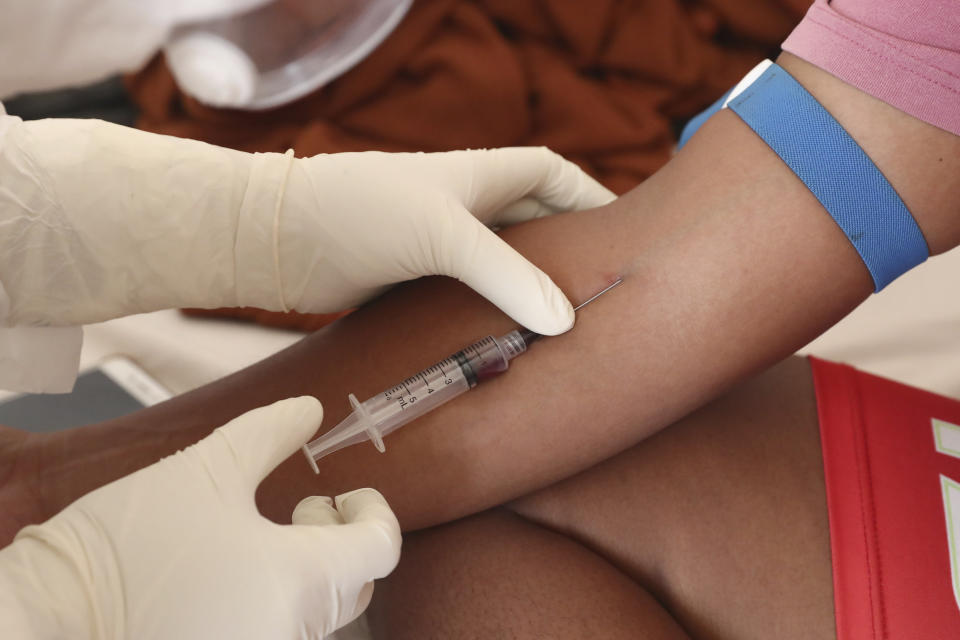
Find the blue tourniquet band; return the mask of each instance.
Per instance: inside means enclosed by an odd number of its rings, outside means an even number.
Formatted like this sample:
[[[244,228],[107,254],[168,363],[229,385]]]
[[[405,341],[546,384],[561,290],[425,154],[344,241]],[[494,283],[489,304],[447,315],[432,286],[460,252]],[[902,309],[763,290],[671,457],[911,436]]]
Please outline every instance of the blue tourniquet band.
[[[862,149],[810,93],[777,64],[771,64],[757,79],[726,105],[764,140],[804,183],[830,214],[856,249],[873,278],[875,291],[879,291],[900,275],[927,259],[929,252],[926,242],[916,222],[897,193]],[[693,134],[684,129],[682,140]],[[719,111],[716,103],[708,111]]]

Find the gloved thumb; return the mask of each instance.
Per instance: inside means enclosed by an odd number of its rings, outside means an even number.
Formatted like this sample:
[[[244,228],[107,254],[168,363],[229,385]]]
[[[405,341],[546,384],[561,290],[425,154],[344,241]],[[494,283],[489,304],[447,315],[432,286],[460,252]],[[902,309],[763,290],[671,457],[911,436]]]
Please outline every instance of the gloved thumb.
[[[311,396],[302,396],[278,401],[270,405],[251,410],[216,430],[216,434],[225,442],[249,488],[253,491],[265,477],[284,460],[296,451],[315,434],[323,418],[323,409],[319,401]]]
[[[325,496],[312,496],[302,499],[294,510],[292,517],[293,524],[300,525],[324,526],[329,525],[344,525],[344,519],[334,505],[334,501]],[[341,600],[339,608],[339,618],[336,622],[338,626],[345,625],[360,616],[370,603],[374,589],[374,583],[372,578],[357,589],[355,585],[346,585],[338,591]],[[351,599],[348,595],[354,594],[352,603],[344,601]]]
[[[564,294],[548,276],[481,223],[467,214],[470,218],[471,230],[463,229],[453,241],[462,245],[454,247],[452,254],[461,261],[456,272],[457,277],[502,310],[521,325],[537,333],[545,335],[556,335],[571,329],[574,323],[574,314],[572,306]]]
[[[334,629],[345,625],[360,615],[369,603],[373,592],[373,580],[384,577],[394,569],[399,560],[401,541],[400,526],[392,511],[381,494],[373,489],[360,489],[335,497],[337,518],[324,498],[313,497],[303,500],[294,511],[292,518],[294,525],[314,525],[322,536],[323,544],[316,545],[318,572],[337,585],[338,608]]]

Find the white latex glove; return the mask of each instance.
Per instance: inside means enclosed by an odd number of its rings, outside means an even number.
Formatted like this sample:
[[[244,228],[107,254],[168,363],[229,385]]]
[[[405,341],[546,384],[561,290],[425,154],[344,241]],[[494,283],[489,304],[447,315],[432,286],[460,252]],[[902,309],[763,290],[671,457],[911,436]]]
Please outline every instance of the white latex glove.
[[[327,498],[309,497],[296,507],[292,525],[280,526],[258,515],[253,492],[264,476],[314,434],[323,416],[318,400],[301,396],[243,414],[192,447],[84,496],[42,525],[24,527],[11,545],[0,551],[0,638],[19,639],[61,638],[162,640],[199,638],[264,639],[320,638],[355,618],[365,609],[373,592],[372,580],[390,574],[399,558],[401,540],[398,522],[380,494],[370,488],[338,496],[335,510]]]
[[[10,0],[4,2],[0,30],[0,99],[22,92],[84,85],[120,72],[138,70],[164,43],[172,27],[176,24],[232,14],[264,4],[267,0],[61,0]]]
[[[560,211],[596,207],[615,197],[577,167],[547,149],[528,147],[426,154],[351,153],[317,156],[297,161],[291,168],[280,221],[280,279],[284,306],[298,310],[353,307],[384,290],[384,285],[428,275],[445,275],[457,278],[491,301],[520,324],[540,334],[555,335],[573,327],[574,315],[569,301],[551,279],[487,228],[505,226]],[[315,215],[319,206],[325,215]]]
[[[246,154],[191,141],[145,133],[97,121],[54,120],[25,122],[7,116],[0,123],[0,283],[9,298],[6,325],[79,325],[129,314],[173,307],[255,306],[272,310],[335,311],[356,305],[392,283],[424,275],[445,274],[463,280],[527,328],[549,336],[568,330],[574,321],[571,305],[553,281],[496,237],[484,224],[507,224],[563,210],[596,207],[614,196],[571,163],[542,147],[422,154],[346,153],[295,160],[291,154]]]

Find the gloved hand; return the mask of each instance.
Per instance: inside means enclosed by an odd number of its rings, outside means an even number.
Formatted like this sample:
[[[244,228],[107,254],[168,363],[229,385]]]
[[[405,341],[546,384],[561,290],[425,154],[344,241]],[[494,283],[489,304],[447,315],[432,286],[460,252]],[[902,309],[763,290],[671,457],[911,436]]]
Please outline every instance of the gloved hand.
[[[0,280],[10,301],[6,325],[81,325],[127,314],[173,307],[255,306],[268,309],[327,313],[356,305],[392,283],[429,274],[446,274],[463,280],[529,329],[551,336],[571,328],[574,319],[570,303],[547,276],[497,238],[485,225],[504,225],[562,210],[596,207],[613,199],[613,195],[572,164],[542,147],[422,154],[346,153],[295,160],[291,154],[246,154],[191,141],[149,134],[95,121],[48,120],[24,123],[9,117],[0,121]]]
[[[335,510],[327,498],[307,498],[296,507],[292,525],[280,526],[259,516],[253,494],[263,477],[313,435],[323,416],[317,399],[303,397],[284,400],[242,415],[190,448],[86,495],[43,524],[24,528],[10,546],[0,550],[0,637],[24,639],[55,638],[98,639],[321,638],[359,615],[371,600],[373,579],[387,575],[398,562],[401,540],[398,522],[380,494],[370,488],[338,496]]]
[[[495,304],[520,324],[546,336],[568,331],[574,320],[571,304],[551,279],[492,232],[487,226],[504,226],[565,210],[592,208],[613,199],[612,195],[577,167],[547,149],[527,147],[426,154],[352,153],[321,155],[299,160],[291,167],[281,212],[279,244],[283,249],[279,260],[283,307],[300,310],[332,310],[353,307],[382,291],[386,285],[427,275],[447,275],[459,279]],[[252,276],[237,283],[239,291],[253,280]],[[264,263],[257,273],[269,274],[269,265]]]

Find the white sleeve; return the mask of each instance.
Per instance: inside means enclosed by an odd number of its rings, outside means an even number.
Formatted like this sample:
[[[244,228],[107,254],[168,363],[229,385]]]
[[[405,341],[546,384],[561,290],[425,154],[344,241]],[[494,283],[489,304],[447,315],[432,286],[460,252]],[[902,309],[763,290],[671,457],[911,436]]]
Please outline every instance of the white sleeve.
[[[264,0],[13,0],[4,3],[0,20],[0,99],[23,92],[84,85],[121,72],[133,71],[142,67],[163,44],[174,25],[237,12],[262,4]]]
[[[150,134],[94,120],[47,120],[27,122],[6,114],[0,102],[0,389],[31,392],[66,392],[72,389],[78,369],[83,325],[133,313],[184,306],[209,307],[253,305],[279,309],[275,297],[272,213],[292,157],[279,154],[248,154],[191,141]]]
[[[61,393],[71,391],[76,379],[82,342],[82,331],[80,327],[7,327],[6,322],[10,306],[10,300],[0,280],[0,389],[37,393]],[[0,103],[0,145],[2,145],[4,125],[8,117],[2,103]]]
[[[11,116],[0,116],[0,278],[9,299],[6,325],[32,327],[82,325],[136,313],[182,307],[258,306],[275,311],[282,308],[276,283],[274,221],[293,154],[249,154],[194,141],[148,133],[95,120],[54,119],[25,122]]]
[[[232,13],[262,4],[265,0],[156,0],[145,2],[121,0],[14,0],[3,4],[0,34],[0,99],[25,92],[84,85],[120,72],[138,70],[160,48],[174,24]],[[76,378],[83,331],[79,326],[52,327],[8,326],[9,299],[0,274],[0,389],[30,392],[66,392],[72,389]],[[0,155],[3,151],[5,130],[18,120],[8,117],[0,102]],[[16,198],[20,195],[4,180],[0,180],[0,194]]]
[[[293,154],[249,154],[182,139],[155,135],[94,120],[45,120],[25,122],[0,111],[0,388],[36,391],[66,391],[71,387],[78,361],[82,325],[134,313],[181,307],[255,306],[278,310],[283,307],[276,276],[274,221]]]
[[[187,140],[158,136],[98,121],[47,120],[27,122],[6,114],[0,103],[0,389],[36,392],[69,392],[76,377],[82,338],[81,325],[127,314],[181,306],[217,307],[239,305],[234,283],[238,270],[244,274],[245,286],[273,272],[273,230],[259,220],[262,212],[271,212],[291,158],[278,154],[247,154]],[[272,298],[243,300],[270,309]],[[238,265],[234,258],[237,254],[251,258]],[[238,225],[245,218],[254,224]]]

